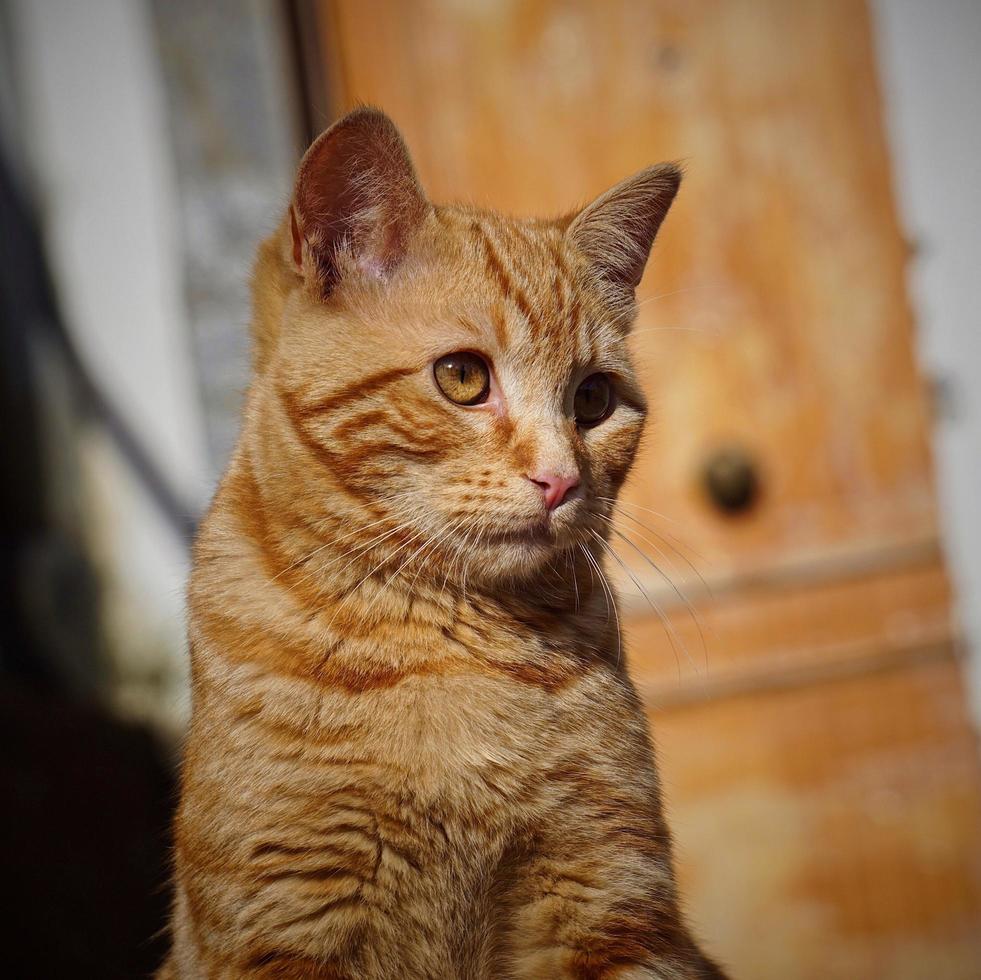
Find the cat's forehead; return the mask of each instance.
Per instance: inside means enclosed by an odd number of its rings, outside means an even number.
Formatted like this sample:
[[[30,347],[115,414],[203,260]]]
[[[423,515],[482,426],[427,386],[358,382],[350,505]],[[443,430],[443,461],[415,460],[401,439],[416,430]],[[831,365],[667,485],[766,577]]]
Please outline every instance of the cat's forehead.
[[[468,294],[460,299],[472,307],[484,330],[492,330],[494,346],[501,351],[535,364],[536,368],[550,373],[617,357],[621,349],[621,334],[609,326],[618,312],[608,309],[580,257],[568,246],[561,223],[546,220],[514,219],[490,212],[460,210],[452,214],[450,226],[468,266]]]

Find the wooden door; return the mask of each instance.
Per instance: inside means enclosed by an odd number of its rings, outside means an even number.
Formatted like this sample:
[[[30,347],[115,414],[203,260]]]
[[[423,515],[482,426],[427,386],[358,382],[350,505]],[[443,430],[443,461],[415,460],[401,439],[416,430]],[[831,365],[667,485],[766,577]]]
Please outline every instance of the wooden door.
[[[932,487],[926,398],[915,365],[904,278],[908,249],[896,222],[867,9],[858,0],[603,0],[512,2],[319,0],[316,18],[333,113],[365,101],[383,106],[403,128],[425,184],[435,200],[464,199],[518,213],[559,213],[652,161],[682,158],[689,172],[642,287],[635,345],[654,411],[651,438],[626,495],[620,531],[655,560],[655,570],[622,537],[613,541],[632,574],[623,581],[631,666],[650,711],[678,846],[680,871],[696,929],[737,978],[975,977],[981,974],[981,800],[976,744],[966,715]]]

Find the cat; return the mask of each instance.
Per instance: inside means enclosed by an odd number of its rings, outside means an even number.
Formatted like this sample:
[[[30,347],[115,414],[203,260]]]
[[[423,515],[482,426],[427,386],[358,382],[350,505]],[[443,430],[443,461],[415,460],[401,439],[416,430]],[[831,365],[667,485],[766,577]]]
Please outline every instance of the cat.
[[[188,599],[193,701],[176,823],[172,948],[161,977],[404,978],[687,978],[724,976],[694,943],[682,919],[645,714],[624,667],[616,602],[601,569],[609,516],[640,440],[646,405],[626,348],[640,276],[682,176],[671,163],[643,169],[577,212],[555,220],[517,220],[474,208],[429,203],[395,123],[375,108],[359,108],[322,133],[301,160],[289,213],[261,247],[254,274],[254,369],[240,439],[196,540]]]

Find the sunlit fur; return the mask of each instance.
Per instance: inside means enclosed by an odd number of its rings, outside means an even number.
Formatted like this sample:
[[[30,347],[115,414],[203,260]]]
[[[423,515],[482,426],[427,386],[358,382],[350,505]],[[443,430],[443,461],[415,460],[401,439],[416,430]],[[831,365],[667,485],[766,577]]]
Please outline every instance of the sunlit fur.
[[[343,253],[329,287],[294,212],[261,248],[254,276],[256,357],[240,440],[196,544],[189,604],[194,700],[176,825],[174,946],[162,976],[340,978],[720,977],[698,951],[681,922],[645,717],[624,669],[616,610],[602,573],[609,512],[640,440],[645,408],[626,349],[633,295],[599,272],[572,221],[516,220],[470,208],[421,206],[394,263]],[[491,398],[482,406],[457,406],[441,394],[432,376],[433,360],[460,349],[481,353],[493,371]],[[571,408],[577,383],[598,370],[613,376],[617,407],[595,428],[577,429]],[[579,470],[582,486],[549,518],[529,474],[542,467]],[[365,110],[360,125],[392,126]]]

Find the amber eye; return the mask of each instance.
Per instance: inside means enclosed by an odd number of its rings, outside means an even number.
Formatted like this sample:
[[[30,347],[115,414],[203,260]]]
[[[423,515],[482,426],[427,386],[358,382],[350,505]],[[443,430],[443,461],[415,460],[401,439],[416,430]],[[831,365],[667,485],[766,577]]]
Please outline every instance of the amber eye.
[[[458,404],[469,406],[478,404],[486,400],[490,389],[490,371],[485,361],[479,356],[470,352],[457,352],[440,357],[434,364],[434,376],[441,391],[449,400]]]
[[[609,378],[606,374],[598,373],[587,378],[579,385],[574,398],[574,410],[576,422],[583,426],[589,426],[597,424],[605,419],[611,410],[613,397],[612,388]]]

